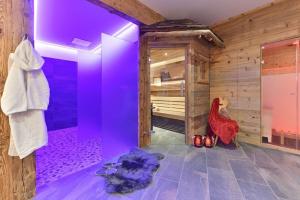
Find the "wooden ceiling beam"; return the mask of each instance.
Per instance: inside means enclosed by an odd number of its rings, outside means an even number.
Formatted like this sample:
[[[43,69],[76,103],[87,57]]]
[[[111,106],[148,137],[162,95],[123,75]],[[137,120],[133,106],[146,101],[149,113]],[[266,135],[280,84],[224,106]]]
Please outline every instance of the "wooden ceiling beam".
[[[155,23],[166,20],[163,16],[156,12],[137,0],[87,0],[106,9],[113,13],[121,16],[135,23],[141,24],[140,23],[148,25]]]

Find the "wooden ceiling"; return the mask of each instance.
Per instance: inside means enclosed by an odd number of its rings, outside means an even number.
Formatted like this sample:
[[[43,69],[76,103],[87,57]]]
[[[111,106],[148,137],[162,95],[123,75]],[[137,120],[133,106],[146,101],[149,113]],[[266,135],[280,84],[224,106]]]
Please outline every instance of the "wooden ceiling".
[[[185,49],[183,48],[154,48],[150,50],[150,54],[151,64],[153,64],[157,63],[174,59],[179,58],[185,56]]]

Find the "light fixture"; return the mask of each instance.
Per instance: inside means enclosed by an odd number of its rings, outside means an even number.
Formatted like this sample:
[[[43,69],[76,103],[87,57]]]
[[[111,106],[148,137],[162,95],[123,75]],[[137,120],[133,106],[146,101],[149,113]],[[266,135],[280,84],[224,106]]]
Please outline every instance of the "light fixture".
[[[124,35],[129,31],[133,30],[133,27],[134,29],[136,25],[130,22],[127,24],[111,36],[121,39],[123,35]],[[102,49],[102,44],[97,45],[94,49],[93,49],[89,52],[96,54],[100,54]]]

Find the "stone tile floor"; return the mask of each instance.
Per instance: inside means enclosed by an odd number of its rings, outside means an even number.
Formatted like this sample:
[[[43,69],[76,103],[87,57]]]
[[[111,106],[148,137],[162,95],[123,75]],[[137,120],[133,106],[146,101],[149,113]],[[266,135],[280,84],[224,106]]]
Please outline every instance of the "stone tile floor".
[[[275,199],[282,200],[288,199],[293,200],[300,200],[300,156],[298,156],[274,150],[265,149],[242,143],[240,149],[229,149],[222,147],[218,147],[211,149],[202,148],[198,149],[191,146],[181,145],[162,145],[160,144],[152,146],[146,150],[150,152],[160,152],[166,155],[165,159],[161,161],[161,167],[155,175],[153,183],[146,189],[127,195],[113,195],[107,194],[104,190],[104,181],[102,177],[95,176],[95,171],[101,166],[97,165],[75,174],[71,175],[51,184],[45,186],[39,190],[35,200],[41,200],[111,200],[198,200],[202,199],[207,200],[271,200]]]
[[[160,128],[156,127],[153,128],[154,133],[151,136],[151,143],[154,145],[159,145],[174,144],[172,145],[179,144],[185,144],[185,135],[180,133],[175,132]]]
[[[48,132],[48,145],[36,151],[36,161],[37,179],[36,183],[37,187],[53,182],[73,173],[77,172],[94,165],[98,163],[102,160],[101,143],[94,138],[82,140],[79,136],[79,131],[77,127],[73,127],[75,128],[70,128],[53,131]]]

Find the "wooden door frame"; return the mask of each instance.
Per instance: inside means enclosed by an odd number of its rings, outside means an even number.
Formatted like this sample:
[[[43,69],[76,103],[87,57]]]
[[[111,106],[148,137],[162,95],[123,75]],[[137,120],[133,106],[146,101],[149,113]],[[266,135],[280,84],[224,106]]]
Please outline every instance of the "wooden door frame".
[[[263,46],[268,45],[273,43],[277,43],[290,40],[296,40],[300,41],[300,37],[298,36],[296,37],[289,37],[285,39],[270,41],[272,42],[262,43],[260,46],[260,88],[260,130],[259,143],[252,143],[255,145],[260,146],[266,148],[273,149],[285,152],[291,153],[293,154],[300,155],[300,151],[298,149],[294,149],[280,146],[269,143],[263,143],[262,140],[262,135],[263,127],[262,123],[263,107],[263,100],[262,81],[262,71],[263,65],[262,61],[264,60],[263,57]],[[299,148],[299,140],[298,142],[296,138],[296,143],[298,146]],[[299,129],[299,128],[300,127],[296,128]]]
[[[167,44],[163,43],[160,45],[154,45],[150,43],[149,42],[148,51],[152,49],[163,49],[176,48],[180,48],[184,49],[185,53],[184,52],[185,56],[184,67],[185,72],[184,76],[185,84],[184,90],[185,89],[184,95],[185,97],[185,134],[185,144],[187,144],[188,138],[187,139],[188,133],[187,135],[188,127],[188,108],[187,104],[188,100],[188,86],[187,82],[188,78],[188,45],[181,45]],[[147,75],[150,79],[150,74],[151,70],[150,63],[148,63],[147,67],[149,71],[148,71]],[[151,89],[149,86],[149,100],[151,103]],[[150,113],[151,111],[151,104],[150,102],[150,107],[147,108],[150,109]],[[150,138],[152,137],[150,134]],[[151,83],[150,81],[149,84]],[[150,55],[151,57],[151,54]]]
[[[189,122],[188,118],[189,108],[187,102],[189,102],[188,87],[188,77],[190,76],[189,71],[189,66],[191,62],[191,59],[189,55],[190,47],[191,49],[189,42],[178,43],[162,41],[163,42],[151,41],[147,36],[142,36],[140,40],[140,70],[139,68],[140,73],[139,82],[140,88],[139,95],[140,99],[139,106],[139,147],[145,147],[151,145],[151,134],[150,130],[151,118],[149,115],[151,111],[151,106],[150,71],[150,65],[149,61],[150,53],[150,49],[155,48],[185,48],[185,144],[188,144],[188,134]]]

